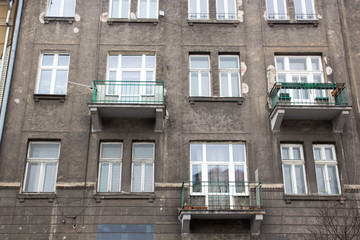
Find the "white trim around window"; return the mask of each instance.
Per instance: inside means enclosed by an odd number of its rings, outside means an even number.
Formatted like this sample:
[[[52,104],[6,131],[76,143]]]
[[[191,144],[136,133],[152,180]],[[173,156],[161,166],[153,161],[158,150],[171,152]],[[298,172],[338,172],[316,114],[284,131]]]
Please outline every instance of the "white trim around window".
[[[138,0],[138,18],[157,19],[158,17],[158,8],[159,8],[158,4],[158,0]]]
[[[210,65],[210,56],[208,55],[190,55],[189,58],[189,70],[190,68],[189,78],[190,82],[189,93],[191,97],[198,96],[207,97],[211,96]]]
[[[240,97],[241,95],[240,71],[239,56],[235,55],[220,55],[219,58],[219,69],[220,91],[220,96],[223,97]]]
[[[98,192],[121,192],[121,180],[122,162],[122,158],[123,144],[120,142],[107,142],[105,143],[101,143],[100,148],[99,166],[98,181]]]
[[[52,17],[74,17],[75,13],[76,0],[48,0],[47,9],[47,16]]]
[[[334,145],[328,144],[313,144],[313,151],[315,163],[316,176],[318,189],[318,193],[322,195],[340,195],[341,193],[340,181],[339,177],[338,166],[335,149]]]
[[[307,194],[307,187],[305,169],[304,165],[305,165],[304,157],[303,152],[303,148],[301,144],[281,144],[281,154],[283,177],[285,194],[294,195],[296,194],[303,195]]]
[[[40,55],[39,66],[38,79],[36,89],[36,94],[59,94],[63,95],[66,94],[68,80],[68,76],[70,59],[70,55],[65,53],[58,54],[48,53],[44,53]]]
[[[209,20],[209,4],[208,0],[188,0],[188,19],[194,19],[205,20]]]
[[[133,143],[132,156],[132,169],[131,192],[154,192],[154,174],[155,152],[155,143],[147,142],[137,142]]]
[[[109,8],[110,18],[124,18],[128,19],[130,16],[130,14],[131,0],[110,0],[109,3]]]
[[[60,154],[60,142],[34,142],[29,142],[26,164],[26,169],[25,173],[23,191],[29,193],[55,192],[56,183],[58,167],[58,163]]]

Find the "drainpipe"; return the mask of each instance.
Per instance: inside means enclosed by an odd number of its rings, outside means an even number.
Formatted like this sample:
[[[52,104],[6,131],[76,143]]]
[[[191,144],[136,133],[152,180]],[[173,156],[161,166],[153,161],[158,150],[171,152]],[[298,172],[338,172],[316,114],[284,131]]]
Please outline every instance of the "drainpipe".
[[[10,55],[8,70],[4,92],[3,101],[0,114],[0,143],[1,145],[4,126],[5,118],[7,106],[9,95],[10,88],[12,77],[13,70],[14,66],[15,56],[17,45],[18,38],[21,19],[22,14],[23,2],[25,0],[19,0],[18,3],[15,25],[13,35],[13,40]]]
[[[3,73],[7,48],[9,38],[10,30],[10,25],[9,23],[12,10],[13,2],[13,0],[10,1],[8,0],[8,11],[6,21],[7,28],[6,33],[4,45],[4,49],[3,52],[1,65],[0,70],[0,85],[1,85]]]

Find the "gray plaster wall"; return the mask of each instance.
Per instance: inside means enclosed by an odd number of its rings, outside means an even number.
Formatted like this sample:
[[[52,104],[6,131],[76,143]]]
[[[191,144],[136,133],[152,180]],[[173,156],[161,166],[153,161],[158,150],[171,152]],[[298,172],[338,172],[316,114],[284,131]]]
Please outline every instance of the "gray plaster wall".
[[[187,24],[187,0],[159,0],[159,7],[165,14],[156,24],[135,22],[110,24],[105,21],[109,7],[108,0],[77,0],[75,21],[71,23],[57,22],[44,23],[43,19],[47,0],[25,0],[3,140],[0,149],[0,239],[97,239],[97,229],[99,224],[154,224],[154,239],[160,240],[233,239],[304,239],[308,231],[308,226],[316,221],[316,210],[323,203],[314,199],[285,201],[280,152],[280,143],[303,143],[309,196],[318,196],[312,150],[312,143],[330,143],[335,145],[343,195],[350,201],[359,199],[358,191],[360,183],[358,159],[360,155],[359,144],[359,73],[359,5],[358,1],[316,0],[316,10],[319,18],[318,27],[311,24],[275,24],[270,27],[264,16],[266,10],[265,1],[237,0],[240,19],[238,24]],[[249,180],[255,180],[255,169],[264,185],[264,208],[266,212],[261,228],[261,236],[255,237],[250,235],[249,222],[245,220],[222,229],[219,222],[195,222],[194,233],[181,236],[181,225],[178,219],[178,209],[181,205],[180,182],[189,180],[190,174],[189,150],[191,141],[240,141],[246,143],[246,154]],[[333,70],[331,75],[324,74],[325,81],[346,83],[350,102],[353,108],[341,134],[334,132],[330,121],[284,121],[279,132],[271,132],[269,117],[268,93],[272,86],[268,71],[269,66],[274,64],[274,54],[304,55],[317,54],[324,58],[323,68],[329,66]],[[156,52],[156,80],[164,82],[166,90],[166,112],[164,133],[154,133],[155,119],[103,119],[101,132],[92,132],[89,108],[92,81],[105,79],[108,52],[127,52]],[[100,145],[102,141],[123,141],[122,190],[130,193],[131,175],[131,144],[135,141],[155,141],[155,197],[152,201],[150,196],[110,197],[98,200],[96,191]],[[189,102],[189,57],[190,53],[209,53],[211,61],[211,82],[212,96],[220,96],[218,57],[220,53],[237,53],[245,66],[241,77],[243,103],[231,102]],[[28,143],[34,140],[57,140],[61,142],[56,195],[31,197],[22,192]],[[69,80],[65,102],[50,100],[34,101],[40,53],[65,52],[70,54]],[[210,0],[210,17],[215,19],[215,0]],[[290,14],[294,14],[293,1],[287,0]],[[132,1],[132,11],[136,11],[136,1]],[[160,184],[173,184],[171,188]]]

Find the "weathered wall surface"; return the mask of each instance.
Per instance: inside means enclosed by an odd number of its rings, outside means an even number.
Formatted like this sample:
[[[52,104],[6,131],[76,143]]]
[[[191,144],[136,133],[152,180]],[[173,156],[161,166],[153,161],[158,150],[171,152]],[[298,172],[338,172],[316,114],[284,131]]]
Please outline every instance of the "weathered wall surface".
[[[44,23],[43,19],[46,8],[46,0],[25,1],[3,142],[0,151],[0,239],[75,239],[88,240],[97,239],[98,226],[102,224],[150,224],[154,226],[154,240],[237,239],[303,239],[308,227],[316,221],[316,210],[324,202],[314,199],[285,201],[280,152],[280,143],[303,143],[309,196],[317,196],[317,190],[312,148],[313,143],[333,143],[336,149],[343,195],[349,200],[359,200],[358,190],[347,190],[360,184],[359,167],[359,78],[359,14],[360,4],[355,1],[343,1],[331,0],[316,0],[316,9],[319,18],[318,27],[311,24],[275,24],[271,27],[264,18],[265,1],[237,0],[240,19],[238,25],[213,23],[189,25],[187,19],[187,0],[159,0],[159,9],[165,11],[165,16],[160,18],[158,23],[107,23],[108,1],[77,0],[75,21],[71,24],[59,22]],[[266,212],[259,237],[250,236],[249,220],[229,222],[205,221],[192,223],[193,234],[181,236],[181,225],[178,219],[178,209],[181,205],[181,182],[189,179],[190,172],[189,151],[191,141],[245,141],[249,180],[255,180],[255,169],[259,170],[259,177],[264,185],[264,208]],[[353,108],[342,133],[334,133],[331,121],[284,121],[279,132],[272,133],[269,120],[268,93],[272,86],[268,74],[268,66],[274,66],[274,54],[322,55],[324,68],[328,66],[333,70],[331,75],[324,74],[325,81],[346,83],[350,101]],[[91,101],[91,81],[106,78],[106,65],[108,52],[156,52],[156,80],[164,82],[166,90],[165,102],[167,114],[163,133],[154,133],[155,119],[103,119],[102,132],[91,132],[90,112],[87,104]],[[107,140],[123,142],[122,188],[126,193],[130,192],[131,176],[131,145],[133,141],[155,141],[155,198],[151,195],[140,196],[129,194],[101,198],[96,192],[100,143]],[[220,96],[218,61],[219,53],[238,53],[243,64],[241,80],[243,102],[189,102],[189,53],[209,53],[211,61],[211,87],[213,96]],[[53,140],[61,140],[61,149],[57,180],[56,195],[42,196],[37,199],[22,193],[28,142],[32,140]],[[65,102],[50,100],[33,101],[40,54],[45,52],[65,52],[70,54],[69,80]],[[215,1],[211,0],[211,16],[215,19]],[[343,28],[342,16],[346,16],[347,29]],[[292,1],[288,1],[290,13],[294,8]]]

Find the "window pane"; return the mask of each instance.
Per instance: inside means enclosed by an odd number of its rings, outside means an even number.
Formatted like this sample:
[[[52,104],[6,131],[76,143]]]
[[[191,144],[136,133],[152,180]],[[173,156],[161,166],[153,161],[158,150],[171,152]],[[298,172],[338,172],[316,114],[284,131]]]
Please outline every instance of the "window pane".
[[[225,17],[225,12],[224,1],[226,0],[217,0],[217,10],[218,18],[220,19],[224,19]]]
[[[101,158],[104,159],[104,158],[111,159],[121,159],[122,157],[122,144],[118,143],[119,144],[112,143],[110,144],[101,144]]]
[[[244,145],[240,144],[235,144],[237,145],[232,145],[233,151],[233,161],[236,162],[245,162],[245,149]]]
[[[122,0],[121,3],[122,4],[121,9],[121,16],[119,17],[124,18],[128,18],[129,16],[129,9],[130,5],[129,0]]]
[[[287,147],[283,147],[281,148],[282,152],[282,159],[285,160],[289,160],[290,158],[289,152],[289,148]]]
[[[301,152],[299,151],[301,151],[299,147],[293,147],[293,159],[299,160],[302,159],[301,156]]]
[[[220,66],[218,66],[222,69],[238,69],[238,57],[236,56],[221,56],[220,59]]]
[[[133,163],[133,172],[132,191],[135,192],[140,192],[141,190],[141,163]]]
[[[121,163],[119,162],[113,162],[112,165],[112,171],[111,188],[111,192],[118,192],[120,191],[121,175]]]
[[[52,54],[44,54],[42,60],[42,66],[53,66],[54,62],[54,55]]]
[[[245,191],[245,183],[244,166],[240,166],[238,165],[234,167],[235,169],[235,179],[236,193],[240,193]]]
[[[306,67],[306,58],[289,58],[290,70],[307,70]]]
[[[313,0],[305,0],[306,12],[306,13],[311,15],[308,15],[308,19],[310,16],[310,18],[312,17],[311,14],[314,14],[313,9]]]
[[[304,166],[302,165],[295,165],[296,180],[297,190],[297,194],[306,194],[305,180],[304,171]]]
[[[232,73],[231,76],[231,82],[232,86],[231,84],[232,92],[232,97],[238,97],[240,96],[239,87],[239,74],[237,73]]]
[[[193,69],[209,69],[209,60],[208,56],[190,56],[190,68]]]
[[[40,171],[41,167],[41,163],[37,162],[28,162],[27,165],[27,177],[25,181],[25,185],[24,190],[26,192],[38,192],[39,186]]]
[[[49,1],[49,5],[48,16],[61,16],[60,14],[61,4],[61,0],[47,0]]]
[[[294,0],[295,8],[295,13],[297,14],[296,18],[302,18],[302,13],[303,13],[301,1],[303,0]]]
[[[329,148],[325,148],[325,152],[326,160],[334,160],[333,152],[331,147]]]
[[[38,93],[41,94],[50,94],[51,92],[51,85],[52,71],[50,70],[41,70],[40,75],[39,88]]]
[[[228,193],[229,191],[229,177],[228,166],[226,165],[209,165],[208,168],[209,191],[210,192],[215,193],[213,192],[224,193]]]
[[[325,183],[325,177],[324,170],[323,166],[319,165],[316,165],[316,176],[317,180],[318,192],[320,194],[327,194]]]
[[[144,192],[153,192],[153,164],[151,163],[146,163],[145,166],[144,186]]]
[[[228,8],[229,18],[233,19],[236,18],[236,4],[234,0],[228,0]]]
[[[140,8],[139,11],[139,17],[142,18],[146,18],[147,16],[147,0],[140,0],[139,7]]]
[[[146,68],[155,68],[155,56],[151,55],[147,55],[146,58]]]
[[[64,0],[64,11],[63,16],[66,17],[72,17],[74,16],[75,6],[76,0]]]
[[[150,0],[150,4],[149,8],[150,6],[149,18],[157,18],[157,0]]]
[[[277,74],[277,81],[281,83],[284,82],[286,82],[286,74]]]
[[[206,157],[207,157],[206,161],[209,162],[229,162],[229,145],[227,144],[207,144],[206,147]]]
[[[132,72],[122,72],[122,80],[125,81],[140,81],[140,72],[130,71]],[[129,87],[130,89],[130,86]]]
[[[45,173],[43,187],[43,192],[53,192],[55,191],[56,179],[57,167],[57,163],[46,163],[45,166]]]
[[[209,0],[200,0],[200,18],[208,18],[208,12],[207,1]]]
[[[202,166],[200,165],[192,165],[192,172],[193,190],[191,191],[196,192],[202,192]]]
[[[122,59],[122,63],[121,67],[124,68],[141,68],[142,66],[142,56],[124,56],[123,54]]]
[[[321,148],[314,148],[314,158],[316,161],[321,160],[322,160],[321,157]]]
[[[108,57],[109,62],[108,65],[109,63],[109,68],[117,68],[118,66],[118,56],[116,55],[109,55],[109,59]]]
[[[154,146],[153,144],[149,144],[143,143],[145,144],[134,144],[134,158],[145,159],[153,159],[154,157]]]
[[[197,71],[195,74],[195,72],[191,72],[190,75],[190,88],[191,90],[190,95],[193,96],[199,96],[199,84],[198,75]]]
[[[99,185],[99,192],[106,192],[108,191],[108,187],[109,169],[109,163],[100,163],[100,168]]]
[[[277,0],[277,5],[278,11],[276,12],[280,15],[278,16],[283,16],[287,13],[285,5],[284,0]]]
[[[210,85],[210,78],[209,73],[201,73],[201,96],[210,96],[210,89],[209,91]]]
[[[321,58],[311,58],[312,70],[321,70],[320,59]]]
[[[198,0],[189,0],[189,18],[197,18],[196,12],[197,14],[196,7],[196,1]]]
[[[116,18],[120,17],[119,14],[119,0],[110,0],[112,5],[111,6],[111,16],[112,18]],[[125,0],[122,1],[123,3],[127,1]]]
[[[56,70],[56,74],[55,85],[54,94],[64,94],[66,93],[67,79],[68,75],[68,71],[66,70],[58,70],[57,72]]]
[[[283,165],[284,174],[284,178],[285,192],[287,194],[294,194],[293,187],[292,177],[291,170],[291,165]]]
[[[266,0],[266,6],[267,10],[268,18],[271,19],[275,18],[275,13],[276,13],[275,11],[273,1],[275,0]]]
[[[55,159],[59,157],[59,150],[60,144],[56,143],[52,144],[48,143],[30,143],[29,148],[30,146],[29,153],[29,158],[40,159]]]
[[[331,194],[340,194],[339,185],[337,177],[337,166],[328,166],[329,184],[330,184]]]
[[[190,149],[191,161],[201,161],[203,160],[202,151],[202,144],[191,144]]]
[[[285,70],[284,57],[276,57],[276,69],[279,70]]]
[[[220,75],[221,92],[221,96],[226,97],[230,96],[229,95],[228,87],[229,89],[228,82],[228,74],[226,72],[222,72]]]
[[[58,66],[68,66],[69,64],[69,55],[61,55],[61,53],[58,57]]]

